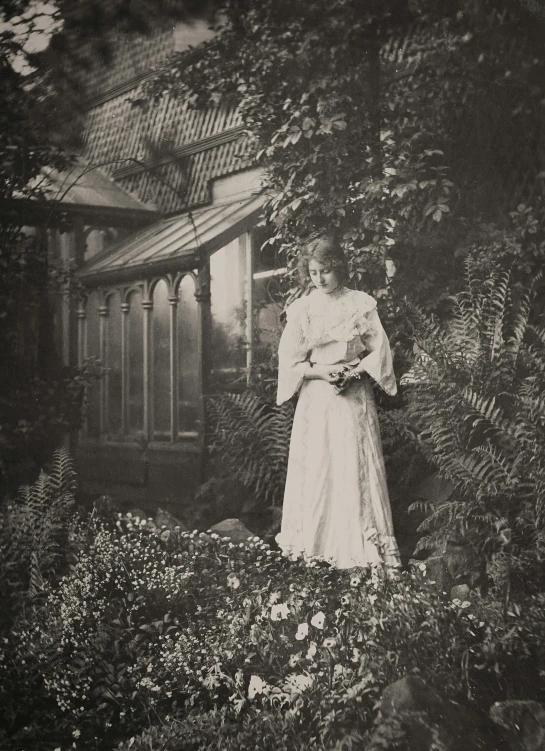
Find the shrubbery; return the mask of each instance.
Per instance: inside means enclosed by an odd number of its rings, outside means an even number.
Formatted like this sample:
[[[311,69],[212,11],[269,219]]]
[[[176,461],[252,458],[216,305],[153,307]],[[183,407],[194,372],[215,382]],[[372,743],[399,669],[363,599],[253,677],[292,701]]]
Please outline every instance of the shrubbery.
[[[82,524],[72,542],[78,553],[71,570],[41,598],[27,601],[0,652],[0,703],[4,719],[2,747],[13,751],[52,748],[107,749],[125,741],[124,749],[185,748],[332,748],[339,742],[366,736],[373,724],[376,702],[384,685],[412,671],[454,698],[474,698],[485,707],[503,696],[526,696],[531,684],[536,697],[545,658],[545,625],[542,620],[543,596],[535,596],[512,606],[505,620],[500,606],[476,598],[450,604],[426,581],[424,566],[392,578],[334,570],[321,561],[292,562],[256,538],[247,545],[238,545],[211,535],[157,529],[151,521],[118,516],[116,524],[94,518]]]

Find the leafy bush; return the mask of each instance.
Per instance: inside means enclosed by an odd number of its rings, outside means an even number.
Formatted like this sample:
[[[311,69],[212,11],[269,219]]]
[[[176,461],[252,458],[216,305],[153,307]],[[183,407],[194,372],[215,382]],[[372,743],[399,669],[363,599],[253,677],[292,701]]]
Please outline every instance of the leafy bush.
[[[65,567],[69,548],[67,541],[72,528],[75,503],[74,493],[76,477],[72,459],[65,449],[55,451],[49,475],[42,471],[37,481],[32,486],[23,486],[15,500],[6,500],[0,507],[0,592],[5,602],[13,605],[24,596],[35,597],[60,575]],[[11,608],[5,608],[2,615],[6,620],[11,613]]]
[[[316,739],[309,737],[311,733],[302,731],[293,715],[279,711],[252,711],[242,716],[215,710],[207,713],[189,715],[186,719],[176,722],[171,721],[159,727],[154,726],[119,746],[119,751],[181,751],[199,751],[203,749],[210,751],[253,751],[258,748],[264,751],[314,751],[321,748]]]
[[[428,504],[423,528],[428,534],[419,542],[422,547],[443,546],[450,537],[469,539],[487,556],[516,553],[542,558],[544,548],[545,508],[545,330],[532,320],[532,311],[542,278],[540,273],[528,281],[509,268],[481,269],[471,259],[467,265],[467,287],[456,297],[451,320],[446,327],[425,316],[414,316],[416,338],[421,354],[408,381],[412,381],[408,419],[419,434],[419,441],[429,459],[454,487],[454,494],[444,502]]]
[[[290,402],[280,406],[272,405],[250,392],[239,394],[221,394],[211,397],[206,401],[211,423],[211,434],[210,447],[213,454],[220,457],[221,464],[226,473],[234,476],[266,503],[276,507],[282,504],[294,409]]]
[[[157,529],[152,522],[125,517],[110,526],[92,519],[79,535],[80,552],[71,570],[28,615],[22,614],[0,649],[0,704],[5,718],[3,747],[16,751],[58,746],[102,750],[166,721],[180,722],[197,745],[199,727],[205,728],[202,749],[224,722],[231,722],[241,745],[273,747],[273,734],[283,735],[286,745],[296,733],[320,746],[365,736],[373,724],[376,700],[385,684],[414,671],[455,699],[470,694],[485,705],[505,694],[522,695],[543,666],[545,651],[545,626],[542,621],[543,596],[512,608],[505,621],[500,608],[477,601],[445,603],[419,570],[391,579],[363,572],[336,571],[321,561],[291,561],[256,538],[247,545],[238,545],[211,535]],[[151,745],[160,731],[151,730],[137,742]],[[260,711],[260,721],[250,721]]]

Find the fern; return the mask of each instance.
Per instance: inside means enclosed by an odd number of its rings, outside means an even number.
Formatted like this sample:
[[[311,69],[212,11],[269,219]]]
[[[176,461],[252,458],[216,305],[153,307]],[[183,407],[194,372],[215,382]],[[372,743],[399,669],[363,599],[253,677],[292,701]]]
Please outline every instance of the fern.
[[[227,393],[207,398],[207,410],[211,426],[210,445],[213,452],[220,457],[223,468],[230,474],[234,475],[260,499],[273,506],[281,506],[285,480],[293,415],[293,406],[289,403],[274,407],[251,393],[235,394]]]
[[[0,585],[5,595],[18,596],[25,594],[35,597],[44,589],[45,585],[61,573],[66,561],[68,536],[73,523],[75,481],[76,477],[72,460],[68,452],[61,448],[54,452],[50,473],[41,472],[36,482],[30,486],[22,486],[15,501],[5,502],[0,509]]]
[[[425,357],[421,357],[407,382],[409,390],[408,422],[418,433],[419,444],[428,458],[453,485],[456,491],[447,502],[427,505],[421,531],[425,533],[418,547],[443,546],[450,536],[470,536],[484,552],[497,550],[501,543],[497,530],[511,530],[509,538],[518,549],[542,545],[545,532],[545,330],[531,319],[541,275],[525,281],[515,277],[510,268],[496,268],[483,275],[469,260],[466,269],[466,289],[456,297],[452,319],[444,328],[419,312],[410,311],[415,338]]]

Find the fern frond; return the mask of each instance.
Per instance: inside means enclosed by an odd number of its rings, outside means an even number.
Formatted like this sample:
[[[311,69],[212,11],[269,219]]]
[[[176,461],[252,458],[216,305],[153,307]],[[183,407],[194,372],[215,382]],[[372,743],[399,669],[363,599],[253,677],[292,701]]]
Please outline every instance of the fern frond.
[[[424,341],[429,358],[421,363],[422,377],[417,385],[411,388],[407,417],[428,457],[456,489],[455,496],[441,505],[415,506],[427,514],[420,530],[425,534],[421,546],[438,543],[453,530],[470,530],[486,539],[494,535],[494,522],[504,515],[514,527],[514,520],[529,519],[536,529],[542,529],[545,519],[545,329],[529,324],[537,287],[535,279],[524,285],[515,279],[511,268],[494,268],[487,273],[478,268],[468,258],[466,266],[466,290],[457,296],[452,319],[443,329],[430,325],[422,315],[414,321],[423,323],[416,333],[417,343]]]
[[[206,401],[212,428],[211,441],[225,468],[266,502],[274,506],[281,504],[286,473],[293,416],[293,408],[291,404],[276,406],[264,402],[253,394],[227,394],[211,397]]]

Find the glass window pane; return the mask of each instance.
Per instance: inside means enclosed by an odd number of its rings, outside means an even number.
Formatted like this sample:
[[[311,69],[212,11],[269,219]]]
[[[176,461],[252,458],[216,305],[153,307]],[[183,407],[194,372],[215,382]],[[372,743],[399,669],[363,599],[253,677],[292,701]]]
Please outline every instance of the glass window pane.
[[[100,359],[100,329],[99,300],[96,292],[92,292],[87,299],[86,308],[86,335],[87,345],[85,356]],[[87,390],[87,407],[86,412],[87,434],[92,437],[98,437],[100,433],[100,384],[99,380],[93,380],[90,384]]]
[[[156,439],[165,440],[170,439],[170,405],[171,401],[170,384],[170,305],[168,299],[168,288],[165,280],[160,280],[155,288],[153,298],[153,405],[154,435]]]
[[[122,323],[121,298],[119,292],[114,292],[108,299],[107,338],[107,399],[108,433],[115,436],[121,432],[122,424],[122,350],[121,346],[122,330]]]
[[[178,425],[179,431],[195,431],[197,426],[199,395],[198,368],[199,364],[198,335],[198,309],[195,297],[195,284],[192,276],[186,275],[181,282],[179,289],[178,319],[177,324],[178,346]]]
[[[283,308],[279,277],[272,276],[263,277],[254,278],[254,320],[257,326],[258,341],[255,343],[271,345],[273,349],[277,347],[282,327],[280,318]]]
[[[131,294],[129,304],[127,340],[128,348],[127,358],[128,368],[128,431],[133,434],[143,431],[143,398],[144,376],[143,339],[143,322],[142,293],[138,291]]]
[[[214,370],[227,370],[245,367],[245,346],[244,337],[246,312],[245,297],[246,269],[246,256],[244,248],[238,238],[212,255],[210,260],[211,276],[212,351],[212,366]]]

